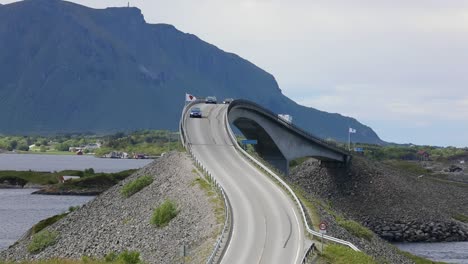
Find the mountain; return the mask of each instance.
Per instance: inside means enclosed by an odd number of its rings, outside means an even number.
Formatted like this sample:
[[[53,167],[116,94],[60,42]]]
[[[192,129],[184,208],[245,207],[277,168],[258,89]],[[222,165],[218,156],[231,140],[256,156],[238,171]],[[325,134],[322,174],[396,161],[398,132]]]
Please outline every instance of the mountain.
[[[276,112],[291,114],[294,118],[294,123],[321,137],[330,137],[346,142],[348,126],[357,129],[357,133],[352,136],[356,142],[383,143],[373,130],[354,119],[337,114],[332,114],[299,105],[282,94],[274,77],[250,62],[234,54],[225,52],[191,34],[180,32],[173,26],[165,24],[147,24],[138,8],[116,8],[94,9],[59,0],[26,0],[0,6],[0,133],[20,133],[24,134],[70,132],[110,132],[122,130],[149,129],[176,129],[183,105],[185,92],[201,96],[214,95],[221,99],[226,97],[241,98],[252,100]]]

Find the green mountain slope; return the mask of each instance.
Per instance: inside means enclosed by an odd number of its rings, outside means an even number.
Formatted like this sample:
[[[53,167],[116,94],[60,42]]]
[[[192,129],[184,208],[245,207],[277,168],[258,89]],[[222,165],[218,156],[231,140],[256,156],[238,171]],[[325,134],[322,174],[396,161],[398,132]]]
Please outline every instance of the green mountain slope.
[[[282,94],[273,76],[237,55],[225,52],[193,35],[181,32],[169,24],[146,24],[139,8],[119,8],[93,9],[67,2],[56,0],[28,0],[0,6],[0,133],[47,133],[84,131],[105,132],[148,128],[165,129],[176,129],[186,92],[201,96],[215,95],[219,98],[229,97],[250,99],[280,113],[293,114],[295,123],[319,136],[346,140],[348,126],[358,129],[354,140],[376,143],[381,142],[375,132],[354,119],[300,106]]]

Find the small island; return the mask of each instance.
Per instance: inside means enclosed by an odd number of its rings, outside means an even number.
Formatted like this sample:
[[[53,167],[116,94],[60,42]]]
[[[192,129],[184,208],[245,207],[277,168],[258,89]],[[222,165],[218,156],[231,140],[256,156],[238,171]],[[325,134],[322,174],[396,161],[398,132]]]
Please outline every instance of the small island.
[[[95,173],[94,169],[90,168],[83,171],[75,170],[68,170],[57,172],[14,171],[0,171],[0,188],[36,188],[40,190],[33,192],[33,194],[65,195],[88,195],[92,196],[100,194],[120,181],[124,179],[136,171],[137,170],[126,170],[115,173]]]

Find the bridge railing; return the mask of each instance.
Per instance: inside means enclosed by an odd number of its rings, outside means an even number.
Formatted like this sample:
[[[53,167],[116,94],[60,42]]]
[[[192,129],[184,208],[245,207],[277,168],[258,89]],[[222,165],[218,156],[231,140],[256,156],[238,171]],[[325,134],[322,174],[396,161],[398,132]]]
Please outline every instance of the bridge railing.
[[[183,110],[179,126],[180,133],[181,137],[181,141],[183,145],[199,170],[201,170],[208,181],[210,183],[214,186],[223,199],[223,202],[225,210],[225,219],[221,233],[218,237],[215,244],[213,249],[206,262],[206,264],[219,263],[226,249],[227,244],[228,244],[232,234],[232,210],[231,205],[227,196],[223,188],[216,180],[205,166],[198,160],[196,156],[193,152],[191,145],[187,139],[187,135],[185,131],[185,126],[186,114],[187,110],[194,105],[198,103],[203,102],[203,100],[195,100],[186,105]]]
[[[296,133],[302,136],[319,144],[327,147],[337,152],[350,156],[352,154],[347,150],[334,143],[325,140],[319,137],[308,132],[292,123],[290,123],[278,117],[278,115],[272,111],[258,104],[248,100],[242,99],[237,99],[230,103],[229,107],[228,112],[233,108],[238,107],[252,109],[260,113],[265,116],[278,122],[292,130]]]
[[[241,153],[249,159],[255,164],[261,168],[273,177],[277,181],[290,193],[294,200],[301,213],[305,227],[306,227],[307,232],[317,237],[322,237],[322,234],[314,230],[309,226],[305,212],[305,211],[298,197],[286,182],[274,172],[256,159],[240,147],[234,134],[231,129],[227,115],[228,111],[225,111],[225,123],[226,129],[228,133],[235,148]],[[323,239],[330,241],[340,244],[345,245],[351,248],[356,251],[360,251],[355,245],[350,242],[327,235],[323,235]]]

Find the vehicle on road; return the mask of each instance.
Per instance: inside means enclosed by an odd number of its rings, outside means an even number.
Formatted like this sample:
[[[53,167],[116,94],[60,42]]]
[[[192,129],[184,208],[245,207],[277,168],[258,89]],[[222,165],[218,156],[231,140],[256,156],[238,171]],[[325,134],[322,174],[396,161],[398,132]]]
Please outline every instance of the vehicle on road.
[[[217,104],[217,98],[214,96],[208,96],[207,98],[206,96],[205,103],[208,104]]]
[[[202,114],[201,109],[197,107],[193,107],[190,112],[190,118],[202,118]]]
[[[235,99],[231,98],[226,98],[223,100],[223,104],[229,104]]]

